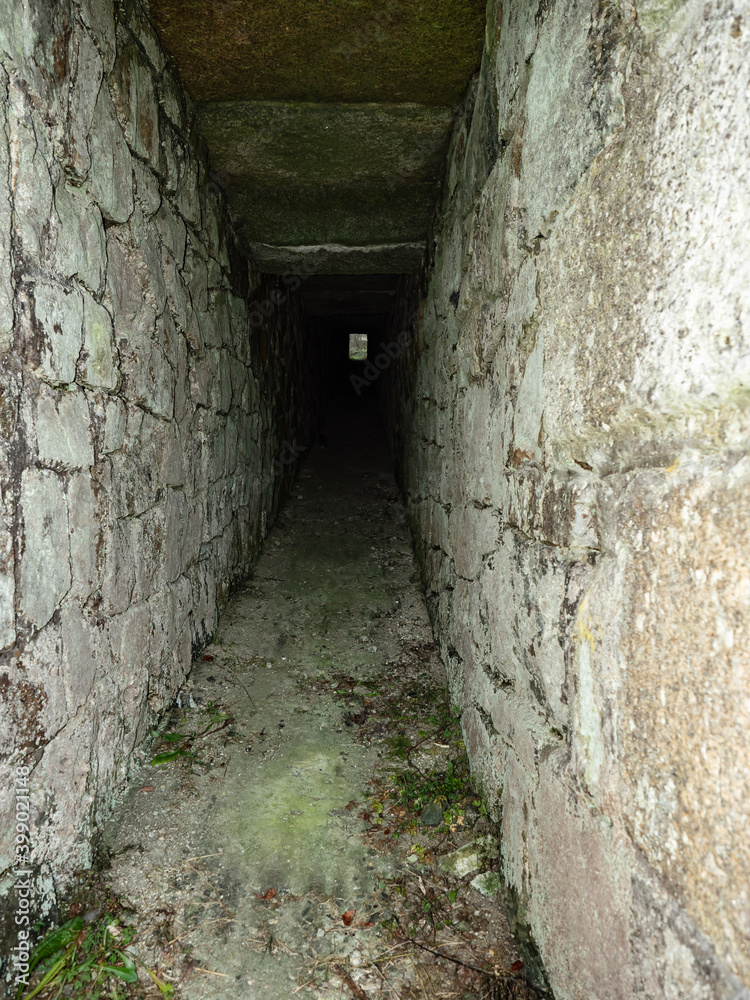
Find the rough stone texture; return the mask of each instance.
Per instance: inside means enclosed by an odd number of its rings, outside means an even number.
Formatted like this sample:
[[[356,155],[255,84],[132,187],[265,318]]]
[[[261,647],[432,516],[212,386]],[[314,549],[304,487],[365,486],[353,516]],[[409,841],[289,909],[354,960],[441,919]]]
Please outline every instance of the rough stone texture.
[[[13,806],[9,768],[24,762],[32,767],[33,849],[38,878],[37,908],[51,903],[51,888],[90,860],[92,836],[113,805],[129,774],[133,754],[155,716],[169,704],[189,668],[192,651],[208,641],[232,584],[247,573],[295,472],[295,461],[314,430],[318,371],[314,337],[303,338],[299,285],[261,276],[238,251],[186,102],[168,71],[153,28],[137,3],[122,4],[116,20],[110,4],[93,0],[79,5],[21,0],[4,4],[0,24],[0,622],[0,729],[2,733],[0,868],[4,918],[12,916]]]
[[[502,823],[501,861],[518,930],[529,941],[527,968],[539,958],[559,998],[721,998],[750,996],[750,762],[747,751],[750,676],[749,475],[747,385],[750,378],[750,160],[750,26],[744,1],[624,4],[559,0],[555,4],[491,3],[483,65],[454,132],[432,260],[422,283],[403,280],[393,335],[408,328],[412,347],[388,372],[391,427],[435,622],[476,771]]]

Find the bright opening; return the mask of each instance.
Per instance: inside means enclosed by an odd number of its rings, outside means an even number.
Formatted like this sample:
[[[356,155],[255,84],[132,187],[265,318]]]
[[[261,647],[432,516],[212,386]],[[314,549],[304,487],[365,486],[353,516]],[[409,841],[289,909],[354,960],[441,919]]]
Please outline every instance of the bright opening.
[[[349,335],[349,359],[361,361],[367,359],[368,338],[366,334],[353,333]]]

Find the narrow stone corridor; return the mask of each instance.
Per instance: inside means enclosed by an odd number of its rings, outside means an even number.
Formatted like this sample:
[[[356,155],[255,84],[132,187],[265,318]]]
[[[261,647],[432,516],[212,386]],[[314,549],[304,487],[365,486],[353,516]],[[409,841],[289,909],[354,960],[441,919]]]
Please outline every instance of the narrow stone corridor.
[[[450,818],[431,827],[421,823],[419,811],[408,817],[401,840],[389,836],[398,804],[382,794],[400,767],[389,750],[397,727],[383,712],[384,697],[420,691],[414,740],[427,771],[439,764],[444,749],[427,719],[434,707],[447,697],[445,675],[434,645],[409,536],[384,444],[374,391],[356,398],[350,389],[330,410],[320,444],[305,463],[291,500],[280,514],[251,579],[229,603],[215,637],[193,669],[167,724],[170,730],[203,728],[214,712],[218,734],[194,745],[196,760],[179,758],[157,767],[144,762],[109,836],[107,882],[137,915],[141,955],[191,1000],[214,998],[351,997],[364,987],[368,997],[457,998],[489,994],[495,968],[501,976],[493,996],[526,996],[508,969],[519,957],[492,891],[486,896],[456,877],[434,903],[442,935],[432,927],[421,939],[433,952],[408,947],[426,911],[394,923],[395,895],[383,890],[404,875],[424,889],[440,880],[439,860],[463,845],[481,843],[492,827],[472,808],[450,827]],[[465,872],[475,877],[498,867],[491,847],[469,862]],[[377,787],[385,812],[363,820]],[[148,756],[175,748],[157,737]],[[378,835],[379,850],[368,844],[366,830]],[[462,960],[486,971],[477,976]]]
[[[181,990],[188,1000],[216,997],[504,998],[547,990],[557,1000],[750,1000],[750,0],[0,0],[0,995],[13,1000],[143,1000]]]

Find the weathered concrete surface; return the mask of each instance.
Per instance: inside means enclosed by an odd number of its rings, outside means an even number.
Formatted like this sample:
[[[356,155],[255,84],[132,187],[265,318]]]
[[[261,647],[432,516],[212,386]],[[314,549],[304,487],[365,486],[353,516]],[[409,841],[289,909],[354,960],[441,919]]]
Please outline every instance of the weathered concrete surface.
[[[413,101],[425,105],[456,106],[462,99],[466,82],[476,68],[483,40],[485,7],[482,0],[434,0],[424,6],[393,0],[361,0],[345,6],[334,6],[324,0],[261,2],[238,0],[209,6],[197,0],[150,0],[150,11],[160,35],[193,99],[214,101],[399,102]]]
[[[210,637],[231,584],[248,571],[316,422],[311,400],[319,388],[312,341],[303,340],[298,291],[279,279],[262,279],[237,249],[188,105],[170,78],[153,30],[138,4],[124,5],[117,23],[109,3],[27,2],[3,4],[0,16],[0,420],[0,721],[3,762],[0,851],[3,917],[12,918],[14,805],[9,768],[23,762],[30,767],[33,863],[39,876],[36,906],[49,905],[53,888],[91,857],[91,838],[127,781],[133,749],[185,679],[193,648]]]
[[[425,254],[424,242],[420,241],[413,243],[390,243],[375,245],[314,244],[295,246],[278,246],[254,242],[249,245],[254,259],[266,274],[311,274],[340,275],[403,274],[417,272],[423,262]]]
[[[437,628],[478,774],[502,817],[504,868],[521,932],[532,934],[557,996],[571,998],[747,997],[750,984],[750,759],[747,752],[750,628],[747,530],[750,224],[748,182],[750,38],[747,3],[611,4],[566,0],[552,5],[490,4],[484,65],[454,133],[435,250],[423,299],[416,281],[401,284],[402,317],[418,313],[411,352],[391,369],[392,431]]]
[[[437,196],[454,115],[454,108],[434,108],[411,104],[315,104],[216,102],[198,105],[200,128],[210,148],[212,164],[226,191],[242,237],[249,242],[271,242],[284,246],[332,244],[373,246],[424,241]]]
[[[277,255],[295,247],[295,261],[310,270],[347,273],[353,254],[321,255],[314,248],[330,245],[369,250],[366,258],[360,253],[352,273],[361,273],[364,267],[394,273],[418,269],[422,261],[404,255],[410,244],[425,245],[455,111],[480,60],[485,7],[482,0],[434,1],[424,6],[392,0],[386,3],[361,0],[347,5],[289,0],[279,3],[232,2],[228,5],[151,0],[151,9],[162,38],[198,110],[198,118],[242,238],[260,248],[259,262],[266,271],[294,267],[287,254],[284,264],[262,252],[263,244],[275,248]]]

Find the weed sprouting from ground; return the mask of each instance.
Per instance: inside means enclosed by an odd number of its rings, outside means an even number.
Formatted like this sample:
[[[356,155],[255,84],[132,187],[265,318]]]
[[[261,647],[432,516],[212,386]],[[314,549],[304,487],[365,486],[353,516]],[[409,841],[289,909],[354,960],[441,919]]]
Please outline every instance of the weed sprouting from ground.
[[[135,950],[137,932],[128,922],[129,913],[124,905],[91,876],[69,907],[70,918],[47,933],[37,944],[29,957],[29,986],[20,985],[16,1000],[55,1000],[59,997],[74,997],[83,1000],[149,1000],[154,997],[174,997],[174,987],[166,982],[138,956]]]
[[[367,844],[379,853],[397,860],[391,874],[380,878],[377,889],[381,912],[377,922],[384,935],[382,955],[389,955],[389,973],[398,979],[401,997],[438,996],[455,1000],[469,993],[484,1000],[507,1000],[531,996],[533,990],[523,981],[523,962],[502,961],[510,945],[502,940],[496,902],[484,899],[475,885],[485,886],[498,879],[499,832],[473,780],[461,729],[461,712],[451,704],[448,691],[418,651],[409,650],[398,664],[394,664],[388,680],[357,681],[351,675],[337,675],[330,686],[350,709],[344,721],[363,742],[381,743],[380,762],[364,802],[350,802],[347,808],[368,824],[364,836]],[[446,861],[467,849],[476,856],[459,875]],[[378,960],[370,960],[372,982],[383,972]]]

